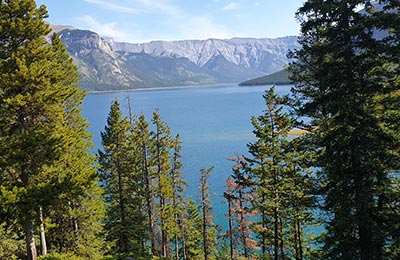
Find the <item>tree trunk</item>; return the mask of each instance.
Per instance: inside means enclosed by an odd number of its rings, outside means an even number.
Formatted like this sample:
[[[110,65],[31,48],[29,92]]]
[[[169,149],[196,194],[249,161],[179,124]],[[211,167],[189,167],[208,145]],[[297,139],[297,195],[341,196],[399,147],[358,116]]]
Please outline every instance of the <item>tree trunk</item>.
[[[286,259],[285,256],[284,245],[284,241],[282,236],[283,232],[283,222],[282,218],[279,218],[279,237],[280,253],[279,258],[282,259]]]
[[[202,183],[201,190],[201,206],[203,218],[203,246],[204,256],[204,260],[208,260],[208,256],[207,239],[207,211],[206,207],[207,207],[204,183]]]
[[[165,220],[163,216],[161,216],[160,224],[161,226],[161,251],[162,249],[161,255],[165,258],[169,258],[168,256],[168,252],[167,245],[169,244],[166,230]],[[165,200],[162,195],[162,197],[160,199],[160,209],[163,210],[165,206]]]
[[[243,205],[243,194],[241,189],[239,189],[239,199],[240,217],[241,215],[240,224],[241,234],[242,242],[243,246],[244,256],[247,260],[248,256],[248,248],[246,234],[246,230],[245,228],[247,225],[244,214]]]
[[[188,255],[186,243],[186,225],[185,220],[183,216],[181,216],[181,224],[182,240],[182,246],[183,260],[187,260],[187,255]]]
[[[175,259],[178,260],[179,260],[179,239],[177,234],[175,233],[174,239],[175,249]],[[177,210],[176,209],[178,206],[176,202],[176,197],[175,190],[176,190],[174,186],[173,190],[174,190],[173,200],[172,204],[174,208],[174,210]],[[174,215],[174,219],[175,223],[179,223],[179,217],[177,213],[175,212]],[[180,227],[179,228],[180,230]]]
[[[295,258],[296,260],[300,260],[299,243],[300,243],[299,238],[300,240],[298,230],[298,221],[296,217],[294,225],[294,238],[295,254]]]
[[[147,150],[146,145],[143,141],[142,145],[143,167],[142,169],[144,182],[146,190],[147,190],[146,195],[146,202],[150,233],[151,251],[152,255],[157,255],[156,245],[155,240],[155,235],[153,213],[153,201],[152,192],[151,181],[148,170],[147,159]]]
[[[227,194],[228,206],[228,217],[229,229],[230,247],[230,259],[233,260],[233,231],[231,207],[231,202],[232,198],[230,194]]]
[[[120,216],[121,224],[123,227],[122,233],[120,235],[120,240],[119,242],[120,246],[119,250],[120,250],[125,253],[128,253],[128,239],[125,234],[126,216],[125,211],[125,207],[123,193],[123,184],[122,173],[121,169],[120,162],[118,159],[116,163],[117,165],[118,185],[119,204]]]
[[[161,131],[159,125],[157,124],[156,136],[157,168],[158,185],[159,197],[159,207],[161,212],[163,211],[166,205],[166,199],[164,194],[163,193],[163,187],[162,178],[161,178],[164,173],[164,171],[161,159],[161,146],[162,146],[160,138]],[[169,258],[168,255],[168,249],[167,247],[169,243],[168,240],[167,233],[165,225],[165,220],[164,216],[160,215],[160,219],[161,239],[161,256],[165,258]]]
[[[262,255],[265,255],[267,251],[266,249],[267,249],[266,235],[264,231],[266,229],[267,223],[266,225],[267,221],[266,216],[264,208],[263,208],[261,212],[262,218],[262,229],[263,231],[262,236],[261,247],[261,251]],[[264,196],[263,194],[263,202],[265,201]]]
[[[34,235],[34,230],[32,221],[29,218],[25,220],[25,222],[24,229],[26,238],[27,254],[28,260],[37,260],[37,253]]]
[[[26,244],[27,254],[27,259],[30,260],[37,260],[37,253],[34,235],[34,229],[32,221],[30,218],[31,216],[31,212],[25,212],[25,217],[24,228]],[[21,179],[25,187],[29,186],[29,181],[27,169],[27,167],[24,163],[21,167]]]
[[[44,220],[43,215],[43,211],[42,206],[39,206],[39,210],[40,228],[40,234],[41,248],[41,252],[42,256],[46,256],[47,254],[47,247],[45,233]]]
[[[206,206],[207,206],[205,202],[205,192],[202,186],[202,192],[201,190],[202,196],[202,207],[203,225],[202,229],[203,237],[203,246],[204,256],[204,260],[208,260],[208,256],[207,239],[207,219]]]
[[[303,260],[303,256],[302,239],[302,232],[300,220],[298,218],[297,222],[297,226],[298,240],[299,257],[299,260]]]
[[[279,259],[279,234],[278,211],[278,207],[276,206],[274,206],[274,259],[277,260]],[[275,200],[277,199],[277,195],[275,191]],[[277,203],[276,200],[275,203]]]

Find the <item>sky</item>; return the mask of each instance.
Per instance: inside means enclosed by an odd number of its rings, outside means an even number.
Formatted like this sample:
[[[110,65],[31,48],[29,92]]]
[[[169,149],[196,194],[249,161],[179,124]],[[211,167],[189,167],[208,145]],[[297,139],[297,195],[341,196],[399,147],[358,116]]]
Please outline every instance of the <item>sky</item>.
[[[299,25],[295,18],[295,12],[306,0],[35,0],[38,5],[46,4],[49,15],[48,22],[58,25],[67,25],[96,32],[100,35],[106,37],[112,37],[115,41],[136,43],[147,42],[155,40],[176,40],[216,38],[225,39],[236,37],[272,38],[299,34]]]

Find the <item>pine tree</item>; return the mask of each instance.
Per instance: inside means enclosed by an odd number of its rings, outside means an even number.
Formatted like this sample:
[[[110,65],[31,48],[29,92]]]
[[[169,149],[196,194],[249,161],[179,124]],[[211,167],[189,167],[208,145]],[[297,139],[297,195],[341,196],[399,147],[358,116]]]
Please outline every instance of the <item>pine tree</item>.
[[[145,218],[142,211],[143,203],[143,196],[142,177],[141,172],[137,169],[136,164],[141,156],[140,151],[133,145],[131,135],[131,126],[128,120],[122,116],[119,103],[116,99],[112,104],[105,129],[101,134],[103,147],[104,151],[99,151],[99,157],[101,181],[105,191],[104,197],[107,203],[107,219],[105,228],[107,232],[107,240],[112,243],[112,252],[127,255],[134,252],[138,255],[144,254],[144,243],[143,238],[145,238]]]
[[[186,247],[185,201],[183,197],[184,187],[186,183],[183,179],[179,136],[172,138],[170,128],[160,117],[157,111],[153,113],[152,126],[147,122],[143,114],[139,116],[131,115],[130,120],[123,118],[120,109],[119,104],[116,100],[112,105],[105,132],[102,133],[104,152],[99,151],[99,160],[101,167],[102,182],[106,191],[106,198],[109,210],[106,227],[109,236],[107,241],[114,242],[116,246],[113,252],[118,253],[140,255],[145,255],[148,241],[151,246],[151,255],[158,257],[171,258],[174,249],[174,257],[179,259],[181,252],[184,256],[187,252]],[[149,129],[154,126],[154,131]]]
[[[300,42],[302,49],[295,51],[291,56],[294,60],[290,67],[295,85],[293,92],[295,100],[294,107],[299,116],[307,116],[311,120],[304,125],[312,132],[312,139],[320,154],[315,165],[320,170],[321,180],[321,192],[326,196],[324,207],[328,214],[324,251],[327,259],[383,259],[395,256],[392,252],[384,252],[394,243],[392,230],[386,232],[384,226],[390,225],[391,214],[383,208],[396,206],[393,189],[399,178],[391,174],[399,170],[398,137],[393,130],[398,133],[398,122],[392,121],[398,114],[398,83],[395,76],[398,69],[398,29],[392,27],[398,24],[398,1],[380,1],[385,7],[381,12],[368,1],[345,0],[347,1],[308,1],[299,9],[297,16],[301,23],[301,33]],[[382,38],[376,35],[377,30],[386,31],[387,35]],[[386,105],[389,113],[381,113]],[[385,10],[391,4],[392,11]],[[366,12],[358,12],[361,6]]]
[[[80,91],[77,85],[78,75],[76,67],[72,64],[72,60],[68,55],[65,48],[57,34],[52,36],[52,48],[54,55],[53,71],[51,84],[70,89],[64,100],[65,108],[64,116],[65,120],[65,130],[69,140],[64,145],[62,153],[58,161],[52,167],[48,167],[48,175],[57,176],[57,178],[51,178],[50,182],[57,183],[61,188],[54,204],[49,207],[42,206],[42,219],[48,219],[49,229],[48,243],[51,251],[56,251],[60,253],[69,253],[73,252],[77,255],[94,259],[100,257],[100,250],[103,241],[99,238],[102,230],[101,222],[104,212],[104,205],[101,199],[101,190],[98,185],[98,181],[94,165],[94,156],[89,153],[88,149],[92,146],[91,137],[87,131],[89,124],[81,117],[81,104],[85,93]],[[45,243],[41,242],[42,248]],[[42,232],[42,237],[46,233]]]
[[[312,245],[315,242],[311,230],[307,235],[304,229],[316,228],[316,217],[312,211],[316,206],[317,197],[315,190],[316,177],[314,172],[309,168],[315,158],[315,154],[306,137],[299,136],[290,140],[284,152],[286,165],[284,174],[288,184],[283,187],[287,189],[286,195],[286,199],[283,205],[285,217],[287,220],[287,226],[283,232],[285,243],[289,256],[297,260],[308,259],[315,254],[315,250]]]
[[[172,151],[171,165],[170,178],[172,182],[172,202],[169,207],[169,213],[173,218],[169,217],[166,224],[170,238],[173,239],[175,254],[174,256],[176,260],[181,259],[181,254],[185,260],[186,243],[185,212],[185,203],[184,194],[185,188],[187,184],[184,180],[182,170],[183,165],[180,159],[182,157],[181,152],[181,143],[179,133],[174,139],[172,144],[173,152]]]
[[[157,235],[155,227],[156,214],[155,209],[155,192],[153,188],[154,177],[151,171],[152,166],[151,163],[150,135],[149,124],[146,120],[144,115],[142,113],[138,119],[136,123],[135,132],[135,139],[137,140],[137,144],[139,148],[139,152],[140,156],[137,164],[140,168],[140,175],[142,179],[144,195],[146,216],[147,220],[148,230],[151,247],[151,255],[157,256],[159,251],[156,243],[157,241]]]
[[[204,260],[213,259],[215,254],[216,236],[216,229],[213,220],[212,210],[212,206],[208,182],[209,177],[213,168],[213,167],[209,168],[202,168],[201,170],[200,187],[199,185],[201,202],[200,205],[200,210],[202,217],[202,225],[201,229],[202,233],[203,250],[204,256]]]
[[[2,169],[4,174],[15,175],[15,178],[6,177],[9,181],[2,181],[2,204],[9,207],[11,216],[18,216],[20,222],[24,227],[28,259],[37,259],[37,253],[34,235],[34,221],[39,204],[32,201],[36,197],[35,190],[34,178],[40,174],[42,166],[56,159],[55,144],[59,141],[54,132],[56,123],[59,119],[61,111],[52,111],[51,105],[42,98],[49,95],[50,86],[49,75],[40,76],[50,65],[50,61],[45,60],[50,56],[50,48],[45,45],[45,41],[42,37],[51,31],[42,19],[47,18],[47,10],[43,7],[36,9],[35,1],[0,1],[1,13],[0,23],[1,35],[0,55],[2,62],[0,63],[1,93],[0,109],[3,115],[0,120],[1,132],[1,145]],[[36,127],[45,119],[49,121],[40,127]],[[13,180],[18,180],[22,185],[17,186]]]
[[[381,66],[376,66],[371,72],[381,83],[382,93],[374,99],[376,106],[376,114],[380,121],[380,125],[385,131],[389,135],[396,141],[392,143],[391,153],[393,165],[386,171],[390,173],[398,172],[399,166],[399,160],[400,134],[398,130],[400,121],[400,114],[399,110],[400,104],[400,31],[399,25],[400,21],[399,13],[400,7],[400,2],[388,0],[382,2],[384,12],[372,12],[373,22],[377,29],[388,33],[379,43],[385,55]],[[386,190],[383,190],[380,199],[379,211],[384,220],[379,227],[384,233],[386,238],[386,242],[384,255],[390,258],[400,258],[400,242],[399,229],[400,225],[398,216],[400,215],[399,196],[400,198],[400,178],[395,174],[389,174],[389,184]]]
[[[288,133],[291,128],[291,122],[288,116],[282,113],[282,107],[278,107],[276,103],[278,98],[274,92],[274,88],[272,88],[265,93],[264,97],[267,108],[264,115],[252,118],[252,123],[254,127],[253,132],[258,140],[254,143],[249,144],[249,152],[253,157],[247,160],[251,163],[251,171],[255,182],[254,189],[256,196],[255,207],[261,216],[258,227],[256,231],[260,237],[262,254],[272,254],[275,260],[285,257],[285,252],[280,251],[283,240],[282,228],[283,214],[283,202],[286,190],[285,186],[287,181],[284,177],[284,156],[283,152],[288,141],[287,138]],[[273,245],[270,252],[268,245]]]
[[[228,179],[225,185],[227,188],[224,193],[224,197],[228,202],[228,216],[230,231],[226,234],[230,239],[230,248],[231,258],[235,259],[239,257],[249,258],[256,251],[260,249],[257,245],[257,241],[253,237],[253,232],[251,228],[252,222],[256,214],[255,210],[252,209],[252,199],[254,196],[250,189],[251,183],[251,179],[248,173],[247,161],[241,156],[238,155],[236,158],[228,158],[236,163],[232,168],[232,174]]]
[[[159,114],[156,110],[153,114],[152,122],[156,129],[151,132],[151,143],[152,165],[154,165],[154,176],[157,187],[155,187],[156,191],[157,203],[158,208],[157,209],[159,219],[160,241],[160,256],[165,257],[171,257],[171,250],[169,240],[169,230],[167,226],[167,221],[172,222],[174,218],[174,214],[169,210],[171,201],[172,202],[174,193],[173,188],[173,183],[170,175],[171,171],[170,158],[170,148],[172,144],[172,139],[169,126],[163,121],[161,119]]]
[[[3,223],[1,224],[0,225],[0,259],[20,259],[24,257],[25,249],[24,244],[25,246],[25,243],[23,239],[22,240],[23,234],[22,229],[17,232],[14,231],[9,228],[5,228],[11,224],[7,223]]]
[[[294,149],[295,139],[289,140],[289,133],[294,126],[294,120],[288,113],[283,111],[283,104],[287,101],[275,94],[274,86],[264,94],[266,109],[262,115],[252,118],[253,132],[257,138],[256,142],[248,144],[249,152],[253,157],[245,159],[250,163],[250,183],[254,194],[253,207],[259,212],[260,218],[254,230],[259,236],[262,254],[277,259],[284,259],[288,257],[300,258],[302,247],[300,241],[304,241],[304,235],[301,229],[301,225],[311,220],[312,216],[306,217],[308,209],[312,204],[305,202],[312,201],[307,191],[305,172],[299,168],[300,163],[299,152]],[[299,253],[294,254],[292,248]],[[295,239],[285,239],[291,236]],[[297,228],[293,229],[294,224]]]
[[[0,1],[0,80],[1,84],[0,97],[0,111],[3,115],[0,119],[0,162],[1,176],[0,199],[4,215],[8,220],[15,221],[15,230],[24,230],[27,253],[27,259],[32,260],[37,259],[35,233],[39,225],[42,244],[42,254],[47,252],[45,223],[50,210],[60,206],[60,198],[83,188],[76,184],[78,177],[87,180],[86,187],[91,187],[94,181],[91,156],[86,153],[89,143],[87,132],[83,129],[70,136],[75,130],[86,126],[80,116],[79,105],[84,95],[75,84],[77,80],[75,69],[56,35],[51,44],[47,44],[45,38],[50,32],[49,26],[42,20],[48,16],[45,6],[37,8],[34,0],[16,0],[14,1]],[[61,161],[72,154],[66,155],[65,148],[71,153],[75,148],[79,155],[68,161],[72,180],[62,170]],[[71,173],[72,169],[82,170],[81,163],[89,165],[82,173]]]
[[[184,222],[182,223],[184,227],[184,240],[185,246],[183,249],[183,260],[195,260],[204,258],[203,235],[202,236],[203,219],[201,213],[194,200],[188,200],[185,204]]]

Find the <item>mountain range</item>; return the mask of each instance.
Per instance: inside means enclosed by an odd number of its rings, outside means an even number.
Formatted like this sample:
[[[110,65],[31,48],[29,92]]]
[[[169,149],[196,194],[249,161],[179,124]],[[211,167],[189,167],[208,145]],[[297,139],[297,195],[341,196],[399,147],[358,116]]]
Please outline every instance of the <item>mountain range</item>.
[[[239,82],[258,77],[278,71],[287,65],[288,61],[286,55],[288,51],[299,47],[295,36],[272,39],[266,38],[261,39],[247,38],[193,40],[171,41],[154,41],[147,43],[130,43],[116,42],[112,39],[100,37],[96,32],[77,29],[72,27],[51,25],[52,29],[59,34],[74,62],[78,67],[81,78],[80,84],[81,88],[91,91],[122,90],[140,88],[161,87],[204,84],[232,83]]]

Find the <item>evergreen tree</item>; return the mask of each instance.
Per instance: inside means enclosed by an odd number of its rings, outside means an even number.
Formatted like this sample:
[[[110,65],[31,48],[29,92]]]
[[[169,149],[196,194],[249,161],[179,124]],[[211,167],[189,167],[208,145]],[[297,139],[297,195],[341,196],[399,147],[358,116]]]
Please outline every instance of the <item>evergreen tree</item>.
[[[105,191],[104,197],[107,203],[107,219],[106,224],[107,240],[112,243],[112,253],[128,254],[134,252],[139,255],[144,254],[145,218],[142,212],[143,200],[142,176],[134,164],[138,161],[137,157],[141,155],[132,142],[130,135],[131,127],[129,121],[123,118],[119,103],[116,99],[112,104],[105,129],[101,134],[103,147],[104,151],[99,151],[99,157],[101,181]]]
[[[47,168],[49,176],[56,176],[49,179],[52,183],[58,183],[60,189],[54,204],[48,207],[42,206],[42,217],[47,220],[50,227],[48,230],[49,236],[47,240],[50,246],[50,250],[62,253],[69,253],[73,252],[77,255],[94,259],[100,257],[100,249],[103,243],[99,235],[102,230],[101,220],[104,213],[104,205],[101,199],[101,190],[98,185],[98,181],[94,166],[94,156],[89,153],[88,149],[92,146],[91,137],[87,131],[89,124],[81,117],[81,104],[85,93],[80,91],[76,83],[78,79],[77,68],[72,64],[72,60],[68,55],[65,48],[57,34],[52,36],[52,49],[54,53],[54,62],[52,66],[53,72],[51,82],[53,86],[59,85],[70,90],[64,100],[65,108],[64,116],[65,120],[65,130],[69,140],[64,145],[62,154],[55,164]],[[42,241],[42,249],[46,242]]]
[[[183,249],[183,260],[195,260],[204,258],[203,239],[203,234],[202,230],[203,226],[203,219],[200,211],[196,204],[193,200],[188,200],[185,204],[185,212],[183,225],[185,234],[184,239],[185,246]]]
[[[20,259],[24,257],[25,251],[25,246],[24,248],[25,243],[23,239],[22,231],[21,229],[19,232],[15,232],[9,228],[5,228],[11,223],[3,223],[1,224],[0,225],[0,259]]]
[[[264,96],[267,108],[264,115],[252,118],[252,123],[254,127],[253,132],[258,140],[254,143],[249,144],[249,151],[253,158],[248,161],[251,163],[253,178],[255,182],[254,189],[256,196],[255,207],[261,216],[259,226],[256,230],[260,237],[262,254],[269,254],[273,255],[274,259],[281,259],[285,257],[285,252],[281,250],[283,242],[282,226],[283,217],[283,201],[285,198],[287,180],[284,175],[285,168],[284,155],[284,149],[288,142],[287,137],[288,133],[291,128],[291,122],[289,117],[280,111],[284,108],[276,106],[277,98],[274,92],[274,88],[271,88]],[[273,245],[270,251],[267,246]]]
[[[377,29],[388,33],[379,43],[379,47],[383,49],[384,59],[381,66],[376,66],[371,72],[379,81],[383,90],[375,99],[376,110],[375,112],[380,121],[380,125],[385,131],[389,135],[395,140],[392,144],[391,153],[394,164],[387,169],[387,173],[397,173],[399,168],[398,161],[399,156],[400,138],[399,126],[400,120],[400,65],[400,26],[399,28],[400,18],[399,14],[400,6],[400,2],[396,1],[387,0],[381,2],[383,6],[383,12],[372,12],[373,22]],[[387,238],[384,251],[385,256],[395,258],[400,258],[400,238],[399,234],[400,220],[398,217],[400,213],[399,199],[400,195],[400,177],[396,174],[389,174],[389,184],[386,190],[382,191],[379,210],[383,219],[379,228],[384,232],[384,236]]]
[[[52,110],[52,105],[56,103],[61,104],[60,100],[50,103],[43,97],[49,97],[50,88],[49,75],[38,76],[51,66],[51,62],[46,59],[51,57],[50,48],[46,46],[43,37],[51,31],[42,19],[47,18],[47,12],[44,6],[37,9],[34,1],[0,1],[1,14],[0,22],[1,36],[0,54],[1,94],[0,107],[2,115],[0,123],[1,129],[1,142],[0,153],[2,158],[2,166],[3,176],[1,192],[4,208],[10,216],[18,216],[20,223],[24,228],[28,259],[36,259],[37,253],[34,235],[34,222],[39,205],[33,201],[38,197],[35,191],[35,177],[40,175],[43,165],[50,163],[57,158],[57,152],[54,148],[60,139],[53,133],[61,114],[60,110]],[[47,119],[48,123],[42,123],[43,119]]]
[[[304,241],[304,236],[301,230],[301,224],[309,222],[311,217],[306,217],[309,205],[305,204],[307,195],[304,171],[298,169],[298,155],[293,146],[297,139],[289,140],[288,136],[294,125],[294,121],[288,112],[283,112],[284,99],[276,95],[273,87],[265,92],[266,109],[263,115],[252,118],[253,132],[257,138],[256,142],[249,144],[249,151],[252,156],[246,160],[250,162],[251,184],[254,194],[253,205],[259,213],[260,217],[258,224],[254,226],[260,240],[262,254],[277,259],[284,259],[288,257],[301,258],[299,252],[295,257],[290,248],[295,248],[298,253],[302,248],[300,241]],[[296,239],[285,239],[292,236]],[[297,227],[293,230],[293,224]]]
[[[186,242],[185,213],[185,201],[183,193],[187,184],[184,180],[182,170],[183,165],[180,160],[181,156],[181,143],[180,138],[178,134],[173,141],[172,146],[173,149],[171,161],[171,167],[170,176],[172,183],[172,202],[170,205],[168,212],[173,218],[169,217],[166,224],[170,238],[173,239],[175,254],[174,256],[176,260],[181,259],[181,254],[185,260]]]
[[[150,137],[149,124],[146,120],[144,115],[141,114],[136,122],[135,133],[137,144],[139,147],[140,155],[139,160],[137,164],[140,168],[140,174],[142,179],[145,203],[146,219],[148,227],[149,232],[149,236],[151,247],[151,255],[158,255],[159,251],[156,243],[157,241],[157,233],[155,227],[156,212],[155,211],[155,191],[153,187],[154,177],[151,171],[151,160]]]
[[[287,219],[287,226],[283,232],[285,243],[289,256],[297,260],[308,259],[315,255],[316,251],[314,243],[314,232],[309,231],[306,235],[305,229],[314,229],[319,226],[316,222],[317,217],[312,209],[315,209],[318,196],[315,192],[315,183],[317,182],[315,174],[309,167],[315,159],[315,154],[312,148],[308,142],[308,138],[300,136],[290,140],[285,150],[285,170],[284,174],[288,184],[283,187],[287,189],[286,195],[286,199],[283,205],[286,219]]]
[[[160,117],[158,112],[154,112],[152,121],[153,131],[149,129],[150,124],[146,121],[143,114],[139,116],[131,115],[130,122],[122,116],[118,102],[114,100],[107,122],[106,131],[102,133],[104,152],[99,151],[100,170],[104,187],[106,192],[105,197],[109,209],[106,227],[109,236],[108,240],[116,245],[112,252],[126,254],[145,255],[148,241],[151,247],[151,255],[157,257],[172,258],[172,251],[177,260],[182,254],[186,260],[188,252],[186,248],[186,208],[183,193],[186,184],[182,177],[180,157],[180,143],[179,136],[172,138],[169,126]]]
[[[62,198],[67,194],[78,194],[88,199],[81,190],[88,188],[91,197],[95,197],[96,186],[91,156],[87,153],[90,143],[79,109],[83,96],[76,85],[77,77],[76,69],[72,64],[57,36],[54,37],[51,44],[47,44],[45,36],[49,34],[51,28],[42,20],[48,16],[45,6],[37,7],[33,0],[0,1],[0,113],[0,163],[1,175],[0,199],[4,218],[17,224],[9,227],[18,232],[23,229],[25,240],[28,260],[37,259],[35,233],[39,225],[43,254],[47,252],[45,222],[51,210],[60,207]],[[84,234],[91,228],[85,230],[81,230]],[[61,169],[70,169],[67,173]],[[77,154],[73,156],[68,152]],[[69,165],[62,166],[64,162]]]
[[[236,158],[228,158],[236,163],[232,168],[232,174],[228,179],[226,183],[227,188],[224,193],[224,196],[228,202],[228,217],[230,230],[225,236],[230,237],[230,248],[231,258],[235,259],[239,257],[249,258],[256,251],[260,249],[257,245],[257,241],[253,237],[253,232],[251,228],[252,222],[256,214],[255,210],[252,209],[252,199],[254,195],[251,190],[251,179],[248,173],[249,173],[247,163],[243,157],[238,155]]]
[[[173,188],[173,184],[170,173],[171,173],[170,156],[170,148],[172,144],[172,139],[169,126],[163,121],[162,121],[158,112],[153,112],[153,117],[152,122],[156,129],[151,132],[151,164],[154,165],[154,174],[153,172],[156,187],[154,187],[156,191],[158,219],[160,234],[160,256],[165,257],[171,257],[171,250],[169,240],[169,230],[167,226],[167,221],[172,222],[174,219],[174,214],[170,210],[170,203],[172,202],[174,193]]]
[[[201,170],[200,187],[199,185],[200,193],[200,200],[201,198],[200,206],[200,210],[202,217],[202,225],[201,229],[202,233],[203,251],[204,255],[204,260],[214,259],[215,252],[216,238],[216,229],[215,225],[213,221],[212,206],[210,195],[208,180],[209,177],[213,168],[213,167],[209,168],[202,168]]]
[[[398,23],[399,5],[398,1],[378,1],[385,7],[381,10],[369,1],[345,0],[347,1],[308,1],[299,9],[297,16],[301,23],[300,49],[290,55],[294,60],[290,67],[292,79],[295,83],[293,94],[296,101],[292,103],[299,116],[307,116],[311,120],[303,125],[313,132],[311,137],[320,154],[314,166],[320,169],[321,181],[321,191],[325,196],[324,208],[327,212],[327,234],[324,240],[327,259],[390,259],[397,256],[393,249],[395,242],[393,230],[384,228],[394,224],[393,212],[398,212],[398,191],[394,190],[399,177],[392,173],[399,170],[399,122],[392,120],[399,116],[398,79],[398,60],[399,38]],[[383,36],[376,35],[378,31],[384,32]],[[366,12],[359,12],[359,8],[364,8]]]

